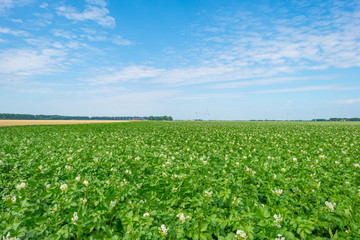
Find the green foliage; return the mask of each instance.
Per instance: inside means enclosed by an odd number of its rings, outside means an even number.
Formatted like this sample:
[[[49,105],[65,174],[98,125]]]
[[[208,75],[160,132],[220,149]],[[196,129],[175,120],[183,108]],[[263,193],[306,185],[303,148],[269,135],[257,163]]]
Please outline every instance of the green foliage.
[[[360,239],[360,194],[359,190],[360,176],[360,123],[309,122],[305,123],[267,122],[130,122],[125,123],[82,125],[4,127],[0,129],[0,237],[8,233],[22,239],[241,239],[240,230],[245,232],[248,239],[275,239],[279,233],[287,239]]]

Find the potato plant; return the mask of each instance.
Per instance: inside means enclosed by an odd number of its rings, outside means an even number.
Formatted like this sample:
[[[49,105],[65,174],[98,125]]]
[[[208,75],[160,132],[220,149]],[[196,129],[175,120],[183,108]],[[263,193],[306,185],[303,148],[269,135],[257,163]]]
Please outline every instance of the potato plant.
[[[24,239],[360,239],[360,123],[268,122],[131,122],[88,125],[78,125],[5,127],[0,129],[0,237]]]

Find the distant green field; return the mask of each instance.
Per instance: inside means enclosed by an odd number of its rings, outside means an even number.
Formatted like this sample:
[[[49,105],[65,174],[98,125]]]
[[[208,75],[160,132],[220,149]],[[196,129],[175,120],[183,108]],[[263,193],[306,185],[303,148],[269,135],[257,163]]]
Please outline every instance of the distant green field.
[[[130,122],[87,125],[67,125],[6,127],[0,128],[0,236],[8,235],[21,239],[282,239],[360,239],[360,123],[268,122]]]

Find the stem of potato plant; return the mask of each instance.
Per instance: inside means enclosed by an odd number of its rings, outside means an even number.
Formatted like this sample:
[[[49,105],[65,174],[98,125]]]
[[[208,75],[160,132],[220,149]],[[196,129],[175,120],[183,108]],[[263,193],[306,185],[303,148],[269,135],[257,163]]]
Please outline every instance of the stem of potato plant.
[[[112,215],[113,210],[111,208],[110,219],[110,227],[112,230],[112,226],[113,214]]]
[[[80,239],[80,227],[78,225],[77,228],[78,232],[77,230],[77,237],[76,235],[77,239]]]
[[[199,223],[199,233],[198,237],[200,240],[201,230],[201,225],[203,216],[202,215]]]

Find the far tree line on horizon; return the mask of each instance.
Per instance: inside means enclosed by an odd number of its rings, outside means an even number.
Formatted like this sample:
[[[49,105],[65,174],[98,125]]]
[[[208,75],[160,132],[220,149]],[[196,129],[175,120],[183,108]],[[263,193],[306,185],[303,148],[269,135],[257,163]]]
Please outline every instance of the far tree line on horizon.
[[[170,116],[142,116],[144,117],[136,116],[116,116],[112,117],[106,116],[98,116],[94,117],[82,116],[72,116],[50,115],[42,115],[22,114],[0,113],[0,119],[7,120],[140,120],[161,121],[171,121],[174,119]]]

